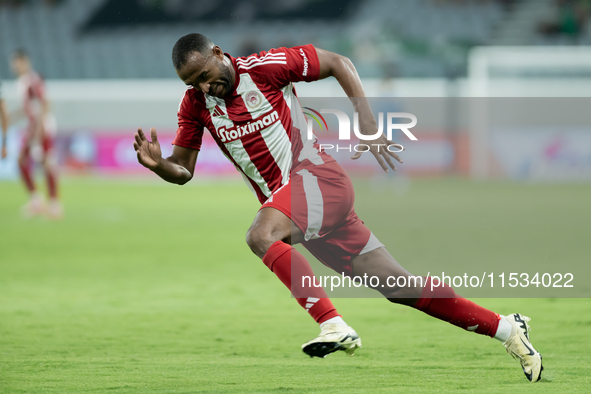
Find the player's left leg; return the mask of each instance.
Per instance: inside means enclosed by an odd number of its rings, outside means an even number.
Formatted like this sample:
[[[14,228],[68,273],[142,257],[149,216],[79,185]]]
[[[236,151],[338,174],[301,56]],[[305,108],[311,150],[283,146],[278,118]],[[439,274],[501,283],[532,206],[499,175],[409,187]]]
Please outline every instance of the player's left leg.
[[[275,207],[265,206],[259,211],[247,233],[246,242],[254,253],[262,259],[264,263],[290,290],[297,301],[319,324],[331,318],[339,316],[332,303],[322,288],[316,289],[305,297],[299,296],[298,289],[293,286],[299,282],[295,277],[313,274],[308,262],[304,257],[291,246],[292,241],[298,243],[301,233],[297,228],[293,228],[292,222],[287,215]]]
[[[383,246],[370,252],[353,257],[351,261],[353,276],[373,276],[379,278],[379,284],[374,288],[391,302],[403,304],[413,307],[441,320],[443,320],[467,330],[492,337],[496,334],[499,324],[499,315],[457,295],[453,289],[447,285],[431,286],[431,279],[413,275],[401,266]]]
[[[429,315],[467,330],[494,338],[500,341],[505,345],[507,352],[520,362],[526,377],[532,382],[536,382],[541,378],[542,366],[542,357],[533,347],[529,339],[529,332],[528,317],[516,313],[506,316],[502,316],[460,296],[448,285],[441,283],[432,283],[432,277],[425,278],[413,276],[400,265],[388,252],[385,248],[381,247],[370,252],[353,257],[351,261],[353,276],[378,276],[380,285],[374,288],[392,302],[407,305],[422,311]],[[397,286],[389,285],[394,283],[403,285]]]
[[[530,381],[538,381],[542,370],[541,355],[534,349],[529,340],[528,318],[519,314],[501,316],[468,300],[457,295],[451,287],[440,284],[431,288],[431,279],[413,275],[399,264],[353,212],[342,226],[334,230],[328,238],[309,241],[302,243],[314,256],[338,273],[354,277],[377,277],[380,281],[374,281],[374,288],[390,301],[406,305],[420,310],[432,316],[473,332],[493,337],[504,343],[508,353],[520,361],[524,372]]]

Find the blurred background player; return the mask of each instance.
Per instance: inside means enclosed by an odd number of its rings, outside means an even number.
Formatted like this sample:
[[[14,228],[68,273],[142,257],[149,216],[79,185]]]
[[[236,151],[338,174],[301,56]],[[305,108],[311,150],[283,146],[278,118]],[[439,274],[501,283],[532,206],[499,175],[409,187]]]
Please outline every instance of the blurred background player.
[[[55,119],[51,113],[49,103],[45,94],[45,84],[43,78],[32,68],[29,57],[21,48],[14,52],[11,64],[13,72],[18,76],[17,86],[18,94],[22,108],[12,116],[16,118],[24,116],[28,122],[18,160],[18,164],[21,176],[29,194],[29,201],[24,207],[24,212],[27,217],[35,216],[46,213],[51,219],[60,219],[63,213],[61,204],[58,199],[57,170],[53,152],[53,148],[55,129]],[[37,190],[32,169],[32,154],[37,149],[40,153],[40,159],[45,171],[49,198],[47,206],[42,196]]]
[[[8,115],[6,110],[5,103],[2,97],[1,84],[0,80],[0,119],[1,145],[1,149],[0,158],[2,159],[6,158],[7,154],[7,142],[8,120]]]

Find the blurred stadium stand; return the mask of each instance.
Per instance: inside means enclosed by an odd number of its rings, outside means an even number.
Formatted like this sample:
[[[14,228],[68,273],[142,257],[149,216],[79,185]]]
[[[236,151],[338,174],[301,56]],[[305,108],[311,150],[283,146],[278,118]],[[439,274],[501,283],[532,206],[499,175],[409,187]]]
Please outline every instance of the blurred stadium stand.
[[[308,42],[352,57],[363,77],[441,77],[465,75],[467,53],[472,46],[488,44],[498,37],[497,27],[507,25],[509,10],[521,10],[521,1],[509,8],[500,0],[407,0],[385,1],[381,0],[297,1],[225,0],[216,2],[175,0],[114,0],[4,1],[0,2],[0,52],[6,60],[15,48],[22,47],[30,53],[38,69],[48,79],[112,78],[160,78],[175,77],[168,57],[174,42],[183,34],[196,31],[205,33],[226,51],[235,55],[245,55],[272,47],[297,45]],[[9,78],[11,73],[5,60],[0,65],[0,78]]]
[[[163,78],[176,77],[168,59],[171,48],[178,37],[189,32],[204,32],[226,51],[235,55],[246,55],[273,47],[294,45],[311,42],[318,46],[347,55],[353,59],[362,77],[461,77],[466,75],[468,54],[472,47],[482,45],[591,45],[591,31],[588,27],[591,0],[345,0],[217,1],[163,0],[0,0],[0,54],[7,60],[16,47],[22,47],[30,53],[40,72],[48,79],[145,78]],[[11,78],[8,62],[3,60],[0,64],[0,79]]]

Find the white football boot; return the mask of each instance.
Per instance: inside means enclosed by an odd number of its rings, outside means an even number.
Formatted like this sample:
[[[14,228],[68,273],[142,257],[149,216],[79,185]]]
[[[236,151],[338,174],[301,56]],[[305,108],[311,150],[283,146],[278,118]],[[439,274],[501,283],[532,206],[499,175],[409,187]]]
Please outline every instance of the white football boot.
[[[54,199],[52,199],[49,203],[47,207],[47,211],[46,213],[49,219],[56,220],[61,220],[63,217],[63,208],[61,204],[58,200]]]
[[[33,193],[26,204],[22,207],[23,214],[25,218],[30,218],[41,215],[46,212],[46,205],[44,200],[42,196],[36,193]]]
[[[517,313],[509,315],[505,317],[512,326],[512,333],[504,344],[508,353],[515,359],[519,361],[522,367],[524,373],[530,382],[536,382],[541,379],[541,374],[543,370],[541,354],[535,350],[530,341],[529,336],[530,327],[527,323],[532,319]]]
[[[340,350],[344,351],[351,356],[353,356],[356,349],[362,347],[361,341],[357,333],[352,328],[345,324],[321,324],[321,332],[318,337],[302,345],[302,351],[311,357],[318,357],[323,358],[329,354]]]

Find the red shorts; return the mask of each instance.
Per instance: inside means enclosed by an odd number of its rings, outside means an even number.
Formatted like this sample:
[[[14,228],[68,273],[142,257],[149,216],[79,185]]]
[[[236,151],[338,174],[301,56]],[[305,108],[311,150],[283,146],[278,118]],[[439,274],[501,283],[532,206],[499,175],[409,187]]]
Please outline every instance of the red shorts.
[[[46,154],[52,150],[54,146],[54,138],[46,133],[43,133],[41,139],[41,146],[44,154]],[[33,139],[31,134],[27,134],[23,139],[22,147],[21,150],[25,155],[29,155],[31,148],[33,144]]]
[[[339,273],[343,272],[347,275],[351,275],[352,271],[350,261],[352,257],[363,254],[383,246],[358,217],[354,209],[354,191],[352,183],[348,175],[342,167],[336,162],[331,162],[316,166],[311,165],[301,168],[297,168],[292,172],[290,181],[278,190],[263,204],[261,208],[275,208],[287,215],[304,234],[305,240],[302,244],[313,255],[324,264]]]

